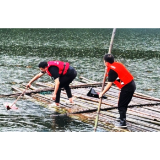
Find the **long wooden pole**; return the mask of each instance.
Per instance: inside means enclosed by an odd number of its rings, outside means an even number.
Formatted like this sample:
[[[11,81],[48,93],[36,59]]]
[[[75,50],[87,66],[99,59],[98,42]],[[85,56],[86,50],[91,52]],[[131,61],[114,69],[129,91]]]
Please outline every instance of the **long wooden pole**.
[[[115,36],[116,30],[116,28],[113,29],[113,30],[111,39],[109,49],[108,54],[111,54],[111,52],[113,45],[113,41]]]
[[[21,93],[21,95],[10,105],[12,106],[7,106],[8,109],[12,109],[12,107],[15,103],[16,105],[16,103],[25,92],[26,92],[27,88]]]
[[[99,104],[97,112],[96,120],[95,121],[94,132],[96,132],[98,123],[99,116],[101,108],[102,101],[102,97],[101,99],[100,97]],[[116,28],[113,29],[113,30],[111,39],[109,49],[108,54],[111,54],[111,49],[112,51],[114,37],[116,32]],[[102,88],[102,92],[104,89],[105,82],[106,80],[106,76],[107,70],[105,67],[105,72],[103,80]]]

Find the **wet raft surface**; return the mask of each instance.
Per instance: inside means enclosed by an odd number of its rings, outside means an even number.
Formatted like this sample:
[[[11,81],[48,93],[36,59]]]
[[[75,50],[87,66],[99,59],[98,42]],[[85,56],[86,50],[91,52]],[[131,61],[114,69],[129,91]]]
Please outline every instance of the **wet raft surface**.
[[[128,108],[127,113],[127,129],[119,129],[114,126],[115,122],[115,118],[119,116],[118,109],[113,109],[105,111],[100,111],[99,119],[98,123],[98,127],[107,130],[105,131],[116,132],[156,132],[160,131],[160,99],[159,99],[139,93],[135,93],[133,98],[129,105],[133,105],[137,107]],[[81,82],[75,81],[70,85],[79,87],[72,89],[72,94],[74,98],[74,105],[68,104],[65,102],[69,100],[68,99],[65,91],[62,89],[61,96],[60,106],[56,106],[53,100],[51,100],[52,92],[43,92],[29,95],[25,95],[24,97],[33,101],[38,101],[42,105],[50,109],[62,114],[67,113],[71,113],[79,111],[87,111],[92,110],[98,108],[99,98],[89,97],[87,95],[91,87],[91,83],[97,83],[82,77]],[[106,92],[107,99],[103,99],[101,107],[103,109],[109,108],[117,106],[118,101],[119,89],[114,86],[112,86],[108,92]],[[67,114],[71,117],[90,124],[94,125],[97,112],[92,112],[77,114]],[[33,90],[40,88],[50,87],[54,87],[54,83],[48,83],[36,82],[30,89]],[[101,85],[93,85],[92,88],[94,88],[96,92],[101,92]],[[12,87],[12,89],[19,92],[24,90],[24,88],[20,88]],[[79,85],[84,85],[81,89]],[[84,86],[85,83],[85,88]],[[61,114],[56,114],[59,115]]]

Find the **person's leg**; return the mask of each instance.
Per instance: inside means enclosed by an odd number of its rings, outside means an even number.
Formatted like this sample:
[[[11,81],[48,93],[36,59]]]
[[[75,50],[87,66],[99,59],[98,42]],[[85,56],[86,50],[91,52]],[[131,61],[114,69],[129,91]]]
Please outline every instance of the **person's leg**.
[[[77,72],[74,70],[73,74],[69,76],[64,75],[64,76],[61,77],[60,81],[60,85],[61,89],[63,86],[64,88],[65,89],[70,102],[71,103],[73,103],[73,100],[71,90],[69,86],[72,81],[74,80],[77,75]]]
[[[120,116],[120,119],[124,119],[125,118],[126,120],[126,114],[128,105],[130,102],[133,96],[134,92],[135,91],[128,92],[130,91],[124,91],[122,90],[120,94],[120,96],[118,104],[118,108]]]
[[[61,89],[64,88],[65,89],[70,102],[73,103],[71,91],[70,86],[69,88],[70,77],[68,77],[64,75],[65,76],[60,77],[60,83],[59,88],[56,95],[56,99],[55,102],[58,107],[59,105],[60,99]]]
[[[128,105],[130,102],[133,96],[134,91],[130,91],[132,92],[128,91],[122,90],[121,91],[118,104],[118,108],[120,116],[121,117],[116,119],[119,123],[120,124],[116,124],[116,126],[121,128],[125,128],[127,127],[126,124],[126,114]]]
[[[59,78],[60,82],[59,88],[56,95],[56,99],[55,102],[57,106],[58,106],[60,102],[60,98],[61,90],[64,86],[65,84],[68,80],[68,79],[65,75],[63,76],[62,76]]]
[[[66,91],[68,97],[71,103],[73,102],[72,97],[71,89],[70,89],[69,85],[65,85],[67,86],[64,86],[64,88]]]
[[[127,88],[125,87],[121,89],[121,93],[119,95],[118,109],[120,114],[120,117],[121,119],[126,118],[126,114],[128,106],[128,105],[130,102],[136,89],[136,86],[134,80],[133,80]]]

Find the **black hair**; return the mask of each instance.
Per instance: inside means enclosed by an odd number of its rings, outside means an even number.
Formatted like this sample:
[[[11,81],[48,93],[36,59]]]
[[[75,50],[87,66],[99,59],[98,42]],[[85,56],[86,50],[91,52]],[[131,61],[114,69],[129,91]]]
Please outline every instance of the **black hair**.
[[[41,62],[40,62],[38,66],[39,68],[43,68],[43,69],[48,66],[48,63],[45,61]]]
[[[112,64],[114,61],[114,56],[111,54],[107,54],[103,56],[105,57],[104,58],[105,62],[108,62]]]

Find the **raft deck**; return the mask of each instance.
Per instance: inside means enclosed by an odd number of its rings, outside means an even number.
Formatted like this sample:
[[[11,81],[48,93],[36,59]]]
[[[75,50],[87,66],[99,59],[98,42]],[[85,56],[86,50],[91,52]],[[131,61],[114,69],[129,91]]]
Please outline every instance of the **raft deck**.
[[[106,92],[107,99],[103,99],[102,102],[100,114],[99,116],[98,127],[111,132],[156,132],[160,131],[160,99],[155,98],[147,95],[141,94],[136,92],[133,97],[129,105],[130,106],[127,111],[127,129],[123,129],[115,128],[115,118],[119,116],[118,110],[116,107],[118,103],[118,96],[120,91],[116,86],[112,86],[108,92]],[[52,96],[52,92],[47,92],[33,93],[29,95],[25,95],[24,97],[31,100],[39,102],[42,105],[46,107],[51,110],[53,110],[61,114],[66,114],[71,117],[92,125],[94,126],[95,120],[97,113],[96,111],[99,103],[99,98],[89,97],[88,98],[87,94],[92,86],[96,92],[101,92],[101,84],[95,81],[89,80],[81,76],[81,82],[75,81],[70,85],[72,89],[72,93],[74,100],[74,105],[68,104],[66,102],[68,99],[65,91],[62,89],[61,94],[60,106],[56,106],[54,102],[51,98]],[[47,83],[37,82],[32,86],[31,86],[30,90],[42,89],[48,87],[54,87],[54,83]],[[19,92],[20,91],[24,91],[25,85],[24,83],[22,87],[12,87],[12,89]],[[81,111],[85,113],[76,113]]]

